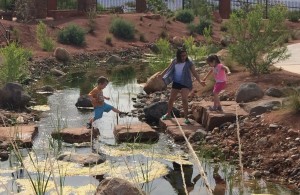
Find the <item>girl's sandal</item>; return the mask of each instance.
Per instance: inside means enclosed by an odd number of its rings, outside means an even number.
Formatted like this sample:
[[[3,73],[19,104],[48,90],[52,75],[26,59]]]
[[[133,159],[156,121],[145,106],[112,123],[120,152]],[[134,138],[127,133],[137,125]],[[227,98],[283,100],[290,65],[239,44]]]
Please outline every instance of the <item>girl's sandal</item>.
[[[172,117],[169,115],[166,114],[162,116],[161,119],[164,120],[170,120]]]

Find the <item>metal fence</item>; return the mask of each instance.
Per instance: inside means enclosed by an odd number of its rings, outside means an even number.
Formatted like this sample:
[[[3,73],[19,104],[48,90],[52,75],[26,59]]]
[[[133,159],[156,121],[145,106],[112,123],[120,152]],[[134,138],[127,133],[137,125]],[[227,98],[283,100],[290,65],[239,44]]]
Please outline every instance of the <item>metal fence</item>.
[[[300,11],[300,0],[239,0],[231,0],[231,10],[234,10],[239,9],[244,5],[254,5],[261,4],[266,7],[266,9],[270,8],[272,6],[279,4],[286,6],[290,11]],[[217,8],[219,5],[219,0],[206,0],[208,3]],[[186,1],[188,0],[184,0]]]

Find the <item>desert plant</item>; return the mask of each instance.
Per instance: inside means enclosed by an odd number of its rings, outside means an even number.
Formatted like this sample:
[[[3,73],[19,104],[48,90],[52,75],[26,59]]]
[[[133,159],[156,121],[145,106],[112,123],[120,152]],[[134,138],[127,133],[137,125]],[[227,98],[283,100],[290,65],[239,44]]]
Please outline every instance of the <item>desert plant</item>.
[[[290,104],[289,104],[292,111],[297,112],[295,113],[300,113],[300,92],[298,91],[294,93],[289,97],[290,101]]]
[[[269,20],[263,20],[263,11],[261,6],[257,6],[247,13],[242,10],[238,14],[234,13],[231,16],[228,22],[228,31],[233,39],[233,43],[229,46],[229,50],[233,58],[239,63],[244,65],[252,74],[257,75],[264,73],[268,73],[271,65],[288,57],[286,47],[282,45],[287,33],[284,26],[287,11],[285,7],[277,6],[272,7],[269,11]]]
[[[289,21],[294,22],[299,22],[300,16],[300,11],[290,11],[289,13],[288,11],[287,17]]]
[[[73,44],[79,46],[83,45],[83,44],[85,41],[85,34],[84,30],[80,27],[74,24],[69,24],[68,26],[59,31],[58,36],[58,40],[60,43],[67,44]]]
[[[20,81],[22,77],[26,75],[28,73],[27,66],[27,62],[28,60],[31,56],[32,55],[30,51],[26,50],[15,43],[13,42],[8,46],[0,50],[0,53],[3,58],[3,64],[1,65],[0,72],[0,81],[5,82]]]
[[[176,20],[177,20],[184,23],[189,23],[193,21],[194,19],[194,15],[192,11],[190,10],[183,9],[185,10],[181,10],[177,12],[175,18],[176,16]]]
[[[112,45],[112,37],[109,35],[108,34],[105,38],[105,43],[108,45]]]
[[[202,45],[197,46],[193,37],[191,36],[189,37],[184,39],[184,46],[186,49],[190,57],[195,61],[199,61],[199,60],[204,58],[207,54],[206,46],[205,45],[201,46]]]
[[[39,43],[43,50],[48,51],[53,51],[54,49],[54,43],[52,39],[47,32],[47,27],[43,22],[39,22],[39,24],[37,26],[37,38]]]
[[[148,10],[155,13],[160,12],[163,10],[167,10],[167,7],[166,3],[162,0],[148,0],[147,3]]]
[[[140,34],[140,36],[139,40],[142,42],[146,42],[147,41],[144,34]]]
[[[18,21],[27,23],[35,19],[34,17],[35,13],[35,1],[33,0],[25,0],[19,1],[21,0],[18,0],[14,1],[14,3],[16,16],[18,20]]]
[[[156,45],[158,49],[158,53],[155,57],[151,59],[150,64],[150,66],[153,72],[161,71],[165,69],[169,64],[172,57],[172,52],[170,44],[168,40],[160,38],[156,43]]]
[[[130,40],[134,39],[135,29],[134,25],[131,23],[121,18],[114,18],[110,26],[110,32],[115,36],[119,38],[124,38],[122,39]]]
[[[96,10],[92,9],[89,9],[87,13],[88,23],[88,29],[89,27],[88,31],[89,33],[93,33],[96,29],[97,24],[96,23],[96,19],[95,21],[97,14]]]
[[[213,5],[212,5],[205,0],[187,0],[186,3],[186,7],[187,7],[192,10],[195,15],[201,17],[199,18],[207,19],[211,19],[211,14],[213,10]]]
[[[212,28],[212,21],[207,19],[204,19],[200,21],[198,25],[196,25],[195,30],[195,32],[201,35],[204,35],[204,30],[207,29]]]

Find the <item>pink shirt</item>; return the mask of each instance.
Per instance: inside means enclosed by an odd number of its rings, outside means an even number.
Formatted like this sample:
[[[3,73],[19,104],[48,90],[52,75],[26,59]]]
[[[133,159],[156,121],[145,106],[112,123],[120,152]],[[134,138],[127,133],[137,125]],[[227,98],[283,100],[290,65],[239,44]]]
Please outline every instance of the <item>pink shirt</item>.
[[[213,67],[214,79],[215,77],[216,82],[226,82],[227,80],[226,73],[224,68],[222,68],[223,66],[223,64],[218,64],[217,66]]]

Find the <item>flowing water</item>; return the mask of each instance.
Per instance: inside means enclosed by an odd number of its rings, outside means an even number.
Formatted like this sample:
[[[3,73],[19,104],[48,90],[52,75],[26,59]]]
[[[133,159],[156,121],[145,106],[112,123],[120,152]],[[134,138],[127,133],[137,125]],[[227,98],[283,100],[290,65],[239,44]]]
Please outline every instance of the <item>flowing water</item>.
[[[176,168],[173,163],[175,161],[183,164],[183,170],[188,193],[192,195],[208,194],[204,182],[199,175],[199,170],[192,164],[195,164],[188,154],[182,150],[182,146],[176,144],[169,137],[164,134],[160,134],[160,138],[158,142],[153,144],[120,144],[116,143],[113,133],[113,129],[116,124],[129,124],[140,123],[138,119],[133,117],[118,118],[116,114],[112,111],[104,114],[100,120],[96,121],[94,125],[99,128],[101,136],[93,145],[93,150],[89,143],[79,146],[69,144],[65,144],[62,150],[74,153],[86,153],[96,151],[106,154],[107,158],[105,165],[97,165],[93,167],[84,168],[79,165],[68,163],[59,165],[68,167],[63,174],[59,173],[55,170],[55,180],[58,182],[63,177],[63,186],[68,186],[69,188],[64,189],[62,194],[92,194],[99,183],[99,179],[108,176],[122,177],[141,187],[147,193],[153,195],[168,195],[185,194],[182,177],[180,169]],[[80,127],[85,125],[89,118],[93,116],[93,111],[79,110],[74,106],[78,97],[86,91],[81,87],[86,86],[85,81],[82,80],[71,87],[60,90],[49,96],[45,96],[41,102],[47,102],[50,108],[50,110],[43,113],[43,118],[38,122],[39,134],[34,143],[33,149],[37,154],[36,158],[42,168],[46,153],[47,155],[50,150],[49,144],[50,134],[58,123],[62,124],[68,127]],[[234,167],[223,163],[213,163],[207,159],[201,159],[210,186],[213,190],[213,194],[219,195],[226,194],[277,194],[291,195],[298,194],[278,185],[266,183],[264,180],[251,180],[245,176],[245,184],[241,185],[237,176],[238,174]],[[18,169],[18,164],[13,154],[9,160],[0,163],[0,194],[18,193],[23,194],[30,194],[31,183],[27,180],[28,174],[22,169]],[[110,97],[109,103],[123,111],[129,111],[133,109],[133,103],[132,98],[142,91],[141,86],[134,79],[124,84],[118,84],[111,82],[104,90],[104,94]],[[22,150],[25,166],[36,179],[38,175],[35,168],[29,164],[32,164],[28,157],[26,150]],[[52,176],[48,185],[53,187],[46,194],[50,194],[55,192]],[[45,173],[50,170],[46,169]]]

